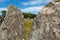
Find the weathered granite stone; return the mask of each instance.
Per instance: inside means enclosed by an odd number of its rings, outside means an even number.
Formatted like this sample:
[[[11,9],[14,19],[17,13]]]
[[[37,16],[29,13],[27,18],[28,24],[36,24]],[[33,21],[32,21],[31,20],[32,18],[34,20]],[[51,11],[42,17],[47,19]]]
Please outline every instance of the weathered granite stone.
[[[59,2],[60,0],[52,0],[55,2]]]
[[[24,21],[23,23],[24,19],[23,16],[20,10],[15,7],[16,6],[10,5],[8,8],[8,10],[5,17],[3,22],[2,23],[1,27],[0,28],[0,40],[25,40],[25,30]]]
[[[0,27],[2,23],[4,19],[4,17],[3,16],[0,16]]]
[[[56,6],[55,4],[52,4],[52,5],[48,5],[44,7],[42,10],[42,12],[37,15],[37,17],[34,19],[33,26],[30,33],[29,40],[60,40],[60,10],[59,10],[57,5],[59,5],[58,3]],[[47,8],[47,9],[46,9]],[[46,10],[45,9],[46,9]]]

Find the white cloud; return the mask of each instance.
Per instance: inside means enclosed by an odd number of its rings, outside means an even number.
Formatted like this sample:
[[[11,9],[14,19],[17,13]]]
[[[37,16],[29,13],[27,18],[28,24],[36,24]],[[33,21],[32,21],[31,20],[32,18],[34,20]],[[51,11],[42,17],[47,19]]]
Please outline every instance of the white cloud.
[[[0,11],[7,10],[7,8],[0,8]]]
[[[22,12],[26,12],[37,13],[45,6],[32,6],[34,7],[30,7],[22,9],[21,10]],[[4,10],[7,10],[7,8],[0,8],[0,12]]]
[[[31,1],[27,2],[24,2],[20,4],[27,5],[36,5],[34,4],[38,3],[38,1]]]
[[[32,12],[30,13],[34,12],[32,13],[37,13],[45,6],[33,6],[35,7],[30,7],[23,9],[20,10],[23,12]]]
[[[32,0],[34,1],[30,1],[21,3],[23,5],[34,5],[38,4],[45,3],[51,2],[51,0]]]
[[[6,10],[8,9],[6,8],[0,8],[0,15],[2,15],[1,11]]]

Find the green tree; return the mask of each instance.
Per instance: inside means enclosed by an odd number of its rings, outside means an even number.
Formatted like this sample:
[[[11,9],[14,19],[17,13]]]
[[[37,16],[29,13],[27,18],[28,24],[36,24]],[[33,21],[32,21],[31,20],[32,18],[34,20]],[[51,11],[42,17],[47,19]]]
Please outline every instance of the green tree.
[[[4,10],[2,11],[0,12],[2,12],[2,16],[5,17],[6,15],[6,11]]]
[[[36,18],[36,15],[31,13],[23,13],[24,17],[24,18],[28,18],[33,19],[35,16]]]

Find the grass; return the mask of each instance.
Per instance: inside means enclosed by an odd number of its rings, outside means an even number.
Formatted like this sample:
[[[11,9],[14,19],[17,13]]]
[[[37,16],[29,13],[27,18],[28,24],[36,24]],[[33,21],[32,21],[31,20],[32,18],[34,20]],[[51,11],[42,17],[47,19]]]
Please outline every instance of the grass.
[[[26,40],[28,40],[29,35],[32,25],[32,20],[28,20],[26,19],[25,18],[24,23],[26,27]]]

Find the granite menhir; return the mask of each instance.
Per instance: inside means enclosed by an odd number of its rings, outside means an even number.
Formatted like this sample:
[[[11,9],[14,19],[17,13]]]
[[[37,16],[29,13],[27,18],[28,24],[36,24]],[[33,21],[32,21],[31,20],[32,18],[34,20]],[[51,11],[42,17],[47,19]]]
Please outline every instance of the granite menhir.
[[[22,14],[20,10],[16,7],[12,5],[11,4],[8,8],[6,15],[3,22],[2,23],[2,24],[0,28],[0,40],[25,40],[25,32],[24,19]]]
[[[42,12],[38,14],[36,18],[34,20],[32,28],[29,36],[29,40],[60,40],[60,9],[59,11],[60,5],[59,7],[60,3],[59,5],[60,2],[55,2],[57,3],[51,3],[46,6],[42,9]]]

